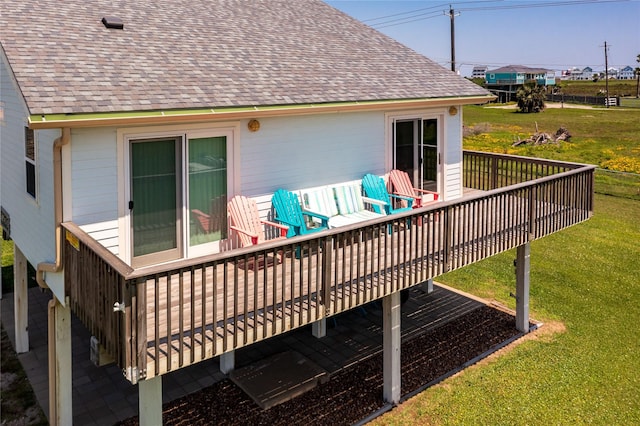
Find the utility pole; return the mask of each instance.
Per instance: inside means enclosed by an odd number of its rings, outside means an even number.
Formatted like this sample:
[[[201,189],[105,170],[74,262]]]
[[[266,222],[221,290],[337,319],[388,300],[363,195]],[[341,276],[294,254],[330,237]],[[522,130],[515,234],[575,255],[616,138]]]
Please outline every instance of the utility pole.
[[[605,92],[606,99],[605,103],[607,108],[609,108],[609,100],[608,71],[608,52],[607,43],[605,40],[604,44],[605,62]]]
[[[451,38],[451,69],[454,73],[456,72],[455,53],[455,35],[454,24],[455,16],[460,16],[455,14],[453,9],[451,5],[450,6],[450,7],[448,15],[450,16]]]

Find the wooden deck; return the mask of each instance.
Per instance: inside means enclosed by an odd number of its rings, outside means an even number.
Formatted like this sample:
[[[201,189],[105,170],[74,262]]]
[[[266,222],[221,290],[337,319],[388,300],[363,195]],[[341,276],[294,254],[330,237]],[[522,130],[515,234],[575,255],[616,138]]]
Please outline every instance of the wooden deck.
[[[72,223],[63,224],[68,234],[64,251],[66,279],[74,310],[118,361],[130,381],[154,377],[288,331],[353,308],[557,231],[589,218],[592,211],[592,168],[568,167],[568,171],[559,170],[556,174],[470,195],[456,201],[439,203],[419,209],[306,236],[265,243],[254,247],[136,270],[121,262]],[[280,252],[284,254],[283,263],[273,262]],[[116,313],[112,307],[118,301]]]

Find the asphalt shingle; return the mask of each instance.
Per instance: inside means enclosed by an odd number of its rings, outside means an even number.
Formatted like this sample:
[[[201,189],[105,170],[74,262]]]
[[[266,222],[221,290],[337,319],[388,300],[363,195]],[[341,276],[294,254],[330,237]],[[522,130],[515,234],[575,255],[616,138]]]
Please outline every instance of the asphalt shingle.
[[[67,0],[63,2],[43,1],[3,0],[0,15],[0,42],[32,114],[77,113],[277,105],[487,95],[485,90],[397,42],[318,0],[169,0],[162,2],[103,0]],[[121,18],[125,29],[108,29],[100,22],[105,15]]]

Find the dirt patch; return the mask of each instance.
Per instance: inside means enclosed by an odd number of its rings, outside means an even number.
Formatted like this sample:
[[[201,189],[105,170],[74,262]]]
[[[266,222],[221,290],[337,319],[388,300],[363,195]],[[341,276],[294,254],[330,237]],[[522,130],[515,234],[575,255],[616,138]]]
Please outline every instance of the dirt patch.
[[[0,421],[2,425],[20,426],[43,425],[49,424],[36,399],[31,386],[13,348],[12,344],[3,327],[1,328],[1,359],[0,402]]]

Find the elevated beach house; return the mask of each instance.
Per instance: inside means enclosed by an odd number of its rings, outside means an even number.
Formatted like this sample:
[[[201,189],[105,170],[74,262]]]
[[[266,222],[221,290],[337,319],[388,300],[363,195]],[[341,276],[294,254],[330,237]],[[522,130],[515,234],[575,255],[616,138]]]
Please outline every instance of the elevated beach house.
[[[540,86],[551,86],[555,85],[555,76],[553,71],[540,68],[535,68],[519,65],[510,65],[487,71],[485,75],[486,86],[492,93],[496,94],[501,102],[515,101],[517,90],[525,84],[534,83]]]
[[[16,345],[19,352],[28,351],[25,263],[35,266],[38,285],[51,290],[49,307],[50,423],[71,424],[71,359],[70,316],[72,311],[93,335],[100,353],[112,357],[130,382],[139,385],[142,424],[160,422],[162,374],[217,356],[226,372],[233,369],[234,350],[308,324],[321,339],[326,318],[380,298],[384,312],[384,398],[397,403],[400,397],[400,291],[497,253],[518,247],[518,327],[528,331],[529,242],[591,217],[593,168],[579,165],[462,150],[462,117],[464,105],[485,103],[494,97],[482,88],[318,0],[189,1],[171,0],[166,2],[91,0],[33,2],[2,0],[0,17],[1,198],[3,234],[15,244]],[[271,199],[279,188],[295,195],[301,209],[312,210],[315,202],[326,216],[345,216],[370,205],[360,187],[364,174],[379,176],[392,193],[391,171],[406,171],[414,187],[431,191],[432,196],[397,213],[370,215],[347,224],[313,219],[305,225],[321,227],[316,233],[297,233],[254,233],[256,245],[241,244],[242,228],[228,216],[228,202],[257,207],[259,219],[276,223],[279,215]]]

